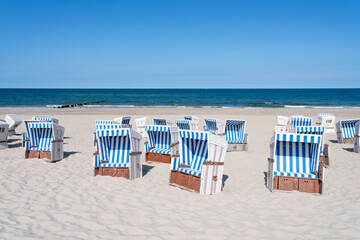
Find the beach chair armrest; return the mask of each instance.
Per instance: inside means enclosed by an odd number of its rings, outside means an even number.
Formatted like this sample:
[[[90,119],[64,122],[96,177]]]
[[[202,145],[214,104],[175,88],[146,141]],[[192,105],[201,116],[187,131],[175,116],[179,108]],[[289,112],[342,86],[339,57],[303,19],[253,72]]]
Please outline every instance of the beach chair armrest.
[[[207,161],[203,162],[203,165],[224,165],[224,162],[216,162]]]
[[[140,152],[132,152],[129,154],[130,156],[142,154],[141,150]]]
[[[145,140],[144,145],[148,144],[148,141],[146,141]]]
[[[52,140],[51,143],[63,142],[63,140]]]
[[[169,147],[173,147],[179,144],[179,142],[178,142],[171,144],[171,146]]]
[[[268,162],[272,162],[273,164],[274,160],[275,159],[270,158],[268,158]]]

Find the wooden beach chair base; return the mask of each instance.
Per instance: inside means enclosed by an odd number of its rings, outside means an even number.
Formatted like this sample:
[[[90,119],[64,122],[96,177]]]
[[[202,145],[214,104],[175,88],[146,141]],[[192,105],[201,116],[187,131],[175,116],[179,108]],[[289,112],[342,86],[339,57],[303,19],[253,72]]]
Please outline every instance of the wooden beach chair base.
[[[96,167],[94,170],[94,175],[106,176],[119,177],[124,177],[122,178],[130,179],[130,175],[129,168],[125,167]]]
[[[170,185],[173,186],[178,187],[184,190],[200,192],[200,185],[201,181],[200,177],[189,174],[183,172],[172,170],[170,176]]]
[[[167,154],[155,153],[148,152],[147,154],[146,152],[146,161],[151,163],[152,162],[166,163],[170,164],[171,162],[171,156]]]
[[[44,158],[48,160],[51,160],[51,153],[50,151],[46,151],[30,150],[26,150],[25,153],[25,159],[31,158],[44,159]]]
[[[274,189],[276,190],[291,191],[295,190],[300,192],[315,193],[322,194],[322,181],[318,179],[301,178],[289,177],[279,176],[275,176],[274,179]]]
[[[227,148],[227,152],[238,151],[247,151],[247,143],[231,143],[231,144],[229,143]]]

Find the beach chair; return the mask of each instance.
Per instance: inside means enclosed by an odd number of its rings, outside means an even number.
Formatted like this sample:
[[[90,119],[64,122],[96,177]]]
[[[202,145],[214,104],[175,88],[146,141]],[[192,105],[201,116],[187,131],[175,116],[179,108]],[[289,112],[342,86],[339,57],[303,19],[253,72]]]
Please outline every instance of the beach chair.
[[[225,136],[226,140],[228,143],[227,147],[227,151],[246,151],[247,143],[247,134],[245,133],[246,121],[244,120],[230,119],[226,119],[225,122]]]
[[[124,128],[132,128],[132,126],[130,124],[131,117],[129,116],[127,117],[122,117],[116,118],[115,117],[114,122],[121,124],[123,127]]]
[[[94,142],[94,146],[96,146],[96,150],[98,151],[98,138],[96,133],[97,133],[96,131],[99,130],[112,130],[119,129],[123,128],[121,124],[96,124],[96,130],[95,129],[94,135],[94,139],[93,137]],[[96,122],[100,122],[98,119]],[[103,120],[102,122],[104,122]]]
[[[6,121],[2,120],[0,120],[0,150],[3,149],[7,148],[8,146],[7,139],[8,135],[9,125]]]
[[[223,180],[224,161],[226,152],[227,144],[226,140],[222,137],[211,134],[208,132],[201,132],[195,131],[179,130],[179,134],[180,156],[173,156],[170,169],[170,185],[179,187],[183,189],[196,191],[202,194],[212,194],[223,191]]]
[[[120,128],[118,129],[105,129],[97,130],[96,133],[98,140],[99,151],[94,153],[94,175],[121,177],[131,180],[137,178],[142,177],[142,168],[141,155],[142,153],[140,147],[142,138],[141,134],[128,128]]]
[[[166,119],[154,118],[153,120],[153,124],[156,125],[168,126],[172,126],[173,124],[174,123],[170,120]]]
[[[95,125],[102,125],[100,124],[104,125],[108,124],[112,124],[115,122],[112,120],[95,120]]]
[[[191,121],[194,126],[194,128],[193,129],[189,129],[193,131],[198,131],[199,119],[199,117],[189,115],[185,115],[184,118],[186,120],[187,120]]]
[[[337,137],[338,143],[354,143],[355,130],[355,126],[360,120],[360,119],[353,119],[349,120],[343,120],[339,121],[336,125],[337,132]]]
[[[31,119],[34,121],[48,122],[52,122],[56,124],[59,124],[59,120],[51,117],[45,116],[35,116]]]
[[[146,130],[145,132],[146,119],[148,118],[144,117],[143,118],[139,118],[135,119],[136,127],[137,125],[137,131],[143,136],[141,137],[146,137]]]
[[[296,190],[302,192],[317,193],[324,194],[324,163],[319,161],[320,150],[321,146],[321,135],[309,134],[277,133],[275,133],[271,139],[270,144],[270,157],[268,161],[267,185],[270,191],[279,190],[291,191]]]
[[[359,153],[360,153],[360,121],[358,121],[355,126],[355,130],[354,145],[354,152]]]
[[[176,127],[166,126],[150,125],[145,126],[145,130],[148,136],[148,141],[145,142],[146,161],[150,162],[154,162],[171,163],[171,155],[179,155],[178,136],[178,128]]]
[[[198,125],[194,122],[191,120],[175,120],[175,122],[179,129],[184,130],[188,130],[197,131],[197,127]]]
[[[312,134],[319,135],[321,136],[320,149],[320,153],[319,160],[323,162],[324,162],[325,166],[326,167],[330,166],[330,163],[328,144],[324,144],[324,137],[325,127],[311,126],[309,127],[297,127],[291,130],[292,133],[303,134]]]
[[[317,121],[316,123],[317,125],[325,128],[325,132],[334,132],[335,130],[335,118],[334,114],[330,113],[319,113],[317,116]]]
[[[276,116],[277,120],[277,124],[275,128],[275,132],[281,132],[285,133],[287,131],[287,127],[289,123],[289,117],[283,116]]]
[[[205,117],[204,119],[205,121],[204,131],[206,131],[212,133],[216,135],[224,135],[225,133],[225,122],[222,120],[214,119]]]
[[[5,116],[5,120],[9,125],[9,129],[8,134],[9,136],[17,134],[16,133],[15,131],[16,129],[22,122],[23,121],[16,116],[18,115],[12,114],[8,114]]]
[[[52,162],[57,161],[63,159],[63,139],[65,128],[53,122],[26,121],[25,122],[25,126],[29,135],[29,139],[26,140],[25,145],[25,159],[30,158],[45,158]]]
[[[300,126],[311,126],[312,122],[312,118],[307,117],[303,116],[291,116],[290,121],[290,129]]]

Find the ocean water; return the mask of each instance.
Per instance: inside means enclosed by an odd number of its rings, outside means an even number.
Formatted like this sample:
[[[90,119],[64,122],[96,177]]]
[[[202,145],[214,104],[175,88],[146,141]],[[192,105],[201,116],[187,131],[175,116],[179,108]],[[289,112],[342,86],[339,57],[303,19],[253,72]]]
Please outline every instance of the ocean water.
[[[360,107],[360,89],[0,89],[0,107],[52,107],[56,105],[61,105],[87,103],[102,101],[101,103],[87,105],[82,107],[184,107],[207,108],[213,107],[226,108],[238,107],[251,108],[322,108],[330,107],[343,108],[356,108]]]

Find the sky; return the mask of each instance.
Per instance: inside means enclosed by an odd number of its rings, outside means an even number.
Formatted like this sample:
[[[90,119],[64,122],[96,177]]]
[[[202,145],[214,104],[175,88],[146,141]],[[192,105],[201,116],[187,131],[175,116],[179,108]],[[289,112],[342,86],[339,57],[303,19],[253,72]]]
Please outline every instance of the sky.
[[[0,88],[315,88],[360,87],[360,0],[324,0],[308,1],[304,0],[232,1],[171,0],[157,1],[123,0],[111,1],[71,0],[33,1],[0,0]]]

